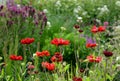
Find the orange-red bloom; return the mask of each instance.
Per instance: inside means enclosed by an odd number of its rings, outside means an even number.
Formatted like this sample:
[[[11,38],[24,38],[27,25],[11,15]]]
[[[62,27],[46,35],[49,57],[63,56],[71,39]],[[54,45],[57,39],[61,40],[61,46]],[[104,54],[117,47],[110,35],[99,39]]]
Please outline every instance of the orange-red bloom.
[[[54,38],[51,42],[51,44],[53,44],[57,46],[64,45],[69,45],[70,41],[69,43],[69,40],[65,40],[61,38]]]
[[[55,64],[54,63],[42,62],[42,67],[46,68],[50,71],[53,71],[55,68]]]
[[[9,59],[10,58],[12,60],[17,60],[15,61],[19,60],[23,60],[23,57],[21,56],[14,55],[10,55]]]
[[[23,44],[30,44],[34,42],[34,38],[25,38],[20,41],[22,45]]]
[[[92,63],[93,62],[99,63],[102,59],[102,57],[98,56],[99,57],[92,56],[94,55],[91,55],[87,56],[88,61]]]
[[[88,48],[92,48],[97,46],[97,44],[95,43],[87,43],[86,46]]]
[[[54,62],[59,62],[63,61],[63,57],[61,53],[58,52],[57,51],[53,57],[51,57],[51,61]]]

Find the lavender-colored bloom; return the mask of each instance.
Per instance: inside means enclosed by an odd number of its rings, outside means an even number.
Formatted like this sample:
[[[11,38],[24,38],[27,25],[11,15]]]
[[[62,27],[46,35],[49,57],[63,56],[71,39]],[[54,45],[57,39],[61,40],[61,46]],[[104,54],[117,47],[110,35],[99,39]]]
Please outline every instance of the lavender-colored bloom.
[[[95,44],[96,42],[96,40],[94,40],[90,37],[86,37],[87,42],[85,43]]]
[[[6,15],[4,12],[0,12],[0,16],[3,17],[7,16]]]

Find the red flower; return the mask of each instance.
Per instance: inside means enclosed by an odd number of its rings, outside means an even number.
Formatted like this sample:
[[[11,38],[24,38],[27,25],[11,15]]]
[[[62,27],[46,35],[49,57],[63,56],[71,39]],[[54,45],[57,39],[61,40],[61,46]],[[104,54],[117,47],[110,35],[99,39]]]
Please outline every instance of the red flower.
[[[92,63],[93,62],[99,63],[102,59],[102,57],[98,56],[99,57],[92,56],[94,55],[91,55],[87,56],[88,61]]]
[[[64,45],[69,45],[69,40],[65,40],[61,38],[54,38],[51,42],[51,44],[53,44],[57,46]]]
[[[10,55],[10,59],[13,60],[23,60],[22,56]]]
[[[43,53],[41,54],[44,54],[46,56],[50,56],[50,55],[49,51],[45,50],[41,52]]]
[[[98,56],[97,58],[96,56],[95,62],[98,63],[102,60],[102,57]]]
[[[25,38],[20,41],[22,45],[23,44],[30,44],[34,42],[34,38]]]
[[[36,52],[36,56],[41,57],[46,56],[50,56],[50,55],[49,51],[46,50],[41,52]]]
[[[73,81],[82,81],[82,78],[77,77],[73,77]]]
[[[36,52],[36,56],[41,57],[43,57],[45,55],[41,52]]]
[[[86,46],[88,48],[92,48],[97,46],[97,44],[95,43],[87,43]]]
[[[46,68],[50,71],[53,71],[55,68],[55,64],[46,62],[42,62],[42,67]]]
[[[106,50],[102,53],[107,57],[109,57],[113,55],[113,53],[109,51]]]
[[[98,32],[98,28],[94,25],[91,30],[92,33],[97,33]]]
[[[103,26],[99,26],[98,29],[99,32],[102,32],[106,30],[107,29]]]
[[[78,70],[82,73],[86,70],[84,68],[80,68],[80,70]]]
[[[63,61],[63,57],[61,53],[58,52],[57,51],[53,57],[51,57],[51,61],[54,62],[59,62]]]

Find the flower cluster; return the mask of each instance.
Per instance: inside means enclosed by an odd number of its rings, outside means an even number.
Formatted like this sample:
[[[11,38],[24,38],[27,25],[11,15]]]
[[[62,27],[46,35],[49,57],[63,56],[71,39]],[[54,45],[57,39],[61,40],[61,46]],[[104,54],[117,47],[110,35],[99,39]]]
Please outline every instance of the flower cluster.
[[[96,27],[95,25],[94,25],[91,30],[92,33],[102,32],[106,30],[107,29],[103,26]]]
[[[54,56],[51,57],[51,61],[54,62],[62,62],[63,61],[63,57],[61,53],[57,52],[56,52]]]
[[[87,55],[87,60],[92,63],[94,62],[99,63],[102,59],[102,57],[98,56],[99,57],[92,56],[94,55],[89,55],[88,57]]]
[[[37,50],[36,55],[36,56],[40,57],[49,56],[50,56],[50,55],[49,51],[45,50],[41,52],[38,52]]]
[[[55,69],[55,64],[53,63],[46,62],[42,62],[42,67],[43,67],[49,70],[50,71],[56,70]]]
[[[14,55],[10,55],[9,59],[10,58],[12,60],[17,60],[15,61],[19,60],[23,60],[23,57],[21,56]]]
[[[69,45],[70,44],[69,40],[65,40],[61,38],[54,38],[51,42],[51,44],[53,44],[57,46],[64,45]]]
[[[25,38],[20,41],[22,45],[23,44],[30,44],[34,42],[34,38]]]

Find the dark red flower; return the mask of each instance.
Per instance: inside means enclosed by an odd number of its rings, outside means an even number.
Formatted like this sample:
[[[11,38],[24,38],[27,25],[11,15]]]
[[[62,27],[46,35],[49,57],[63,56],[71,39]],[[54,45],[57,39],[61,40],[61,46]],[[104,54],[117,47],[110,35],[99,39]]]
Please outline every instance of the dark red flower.
[[[98,29],[99,32],[102,32],[106,30],[107,29],[103,26],[99,26]]]
[[[53,57],[51,57],[51,61],[54,62],[62,62],[63,61],[63,57],[61,53],[58,52],[57,51]]]
[[[10,55],[10,59],[13,60],[23,60],[23,57],[21,56],[14,55]]]
[[[69,40],[65,40],[61,38],[54,38],[51,42],[51,44],[53,44],[57,46],[64,45],[69,45]]]
[[[82,73],[86,70],[84,68],[80,68],[80,70],[78,70]]]
[[[102,53],[107,57],[109,57],[113,55],[113,53],[109,51],[106,50]]]
[[[75,26],[74,24],[74,28],[78,29],[79,27],[80,29],[80,26],[76,24]]]
[[[25,38],[20,41],[22,45],[23,44],[30,44],[34,42],[34,38]]]
[[[53,71],[55,68],[55,64],[54,63],[42,62],[42,67],[46,68],[50,71]]]
[[[82,33],[84,31],[80,29],[79,31],[78,29],[79,33]]]
[[[102,59],[102,57],[98,56],[99,57],[92,56],[94,55],[91,55],[87,56],[88,61],[92,63],[93,62],[99,63]]]
[[[73,81],[82,81],[82,78],[78,77],[73,77]]]
[[[92,33],[97,33],[98,32],[98,28],[94,25],[91,30]]]

